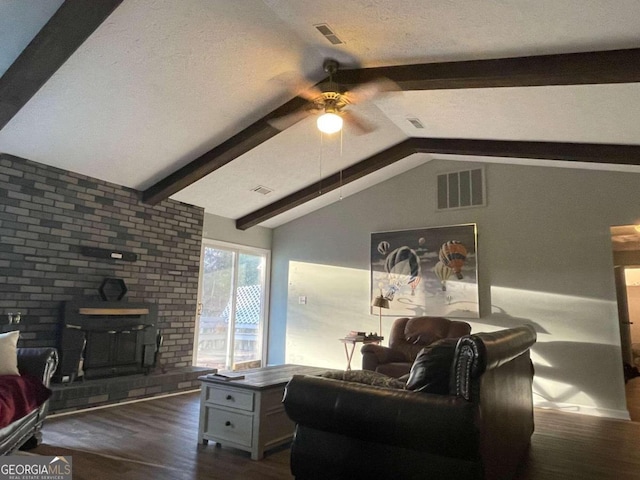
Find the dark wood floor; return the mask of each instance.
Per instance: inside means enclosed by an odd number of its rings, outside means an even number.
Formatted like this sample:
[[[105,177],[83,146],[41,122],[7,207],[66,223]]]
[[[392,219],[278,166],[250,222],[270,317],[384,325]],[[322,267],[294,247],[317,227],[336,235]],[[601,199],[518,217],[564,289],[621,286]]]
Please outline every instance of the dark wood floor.
[[[197,444],[199,397],[197,393],[181,395],[47,419],[44,429],[44,443],[31,452],[46,455],[72,455],[74,480],[121,480],[242,479],[246,480],[290,479],[288,447],[267,454],[262,461],[251,461],[248,453],[224,447],[217,449],[213,443],[206,446]],[[535,413],[536,427],[529,455],[518,477],[519,480],[551,480],[580,479],[584,480],[623,479],[640,479],[640,423],[537,409]]]
[[[640,377],[636,377],[630,380],[625,384],[627,405],[629,412],[631,420],[636,422],[640,422]]]

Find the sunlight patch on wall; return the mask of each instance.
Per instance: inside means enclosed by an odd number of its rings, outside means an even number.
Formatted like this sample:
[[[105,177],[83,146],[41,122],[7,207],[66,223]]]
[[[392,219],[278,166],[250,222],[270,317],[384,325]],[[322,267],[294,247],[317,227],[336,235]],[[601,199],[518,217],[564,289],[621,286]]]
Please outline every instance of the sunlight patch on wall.
[[[341,370],[346,368],[346,358],[343,344],[338,340],[352,330],[372,332],[378,328],[378,317],[370,314],[369,299],[369,271],[356,269],[291,261],[289,267],[286,348],[286,362],[291,363],[324,367]],[[357,345],[353,357],[352,369],[361,369],[361,356],[359,350],[362,345]],[[301,297],[306,298],[306,303],[301,303]]]
[[[617,306],[615,301],[569,295],[491,286],[491,315],[480,320],[503,327],[503,318],[510,325],[525,323],[533,323],[538,333],[538,342],[545,341],[544,334],[569,338],[573,341],[584,341],[619,346],[619,331],[617,327]]]
[[[531,356],[535,367],[534,392],[534,403],[538,406],[554,406],[561,409],[574,408],[582,413],[607,412],[607,415],[623,417],[626,409],[624,402],[616,403],[611,392],[624,388],[619,331],[617,327],[617,304],[612,301],[543,292],[526,291],[501,287],[491,287],[492,314],[479,320],[484,326],[474,324],[474,331],[502,328],[527,323],[533,325],[537,332],[537,342],[532,349]],[[619,372],[619,377],[612,377],[611,371]],[[624,391],[617,397],[624,400]],[[595,366],[592,359],[597,359]]]
[[[539,337],[531,352],[535,368],[534,391],[535,406],[549,407],[589,414],[625,418],[626,412],[619,333],[617,329],[617,307],[614,301],[500,287],[490,287],[491,314],[476,320],[466,319],[472,326],[472,333],[493,331],[525,324],[533,325]],[[377,331],[378,317],[370,314],[369,295],[369,271],[365,270],[291,261],[289,267],[286,349],[286,362],[324,367],[341,370],[346,368],[346,358],[343,344],[338,340],[350,330]],[[394,318],[383,317],[384,346],[388,344],[388,334]],[[353,354],[352,369],[361,369],[360,343]],[[301,297],[306,298],[306,303],[299,302]],[[618,378],[610,372],[619,372]]]

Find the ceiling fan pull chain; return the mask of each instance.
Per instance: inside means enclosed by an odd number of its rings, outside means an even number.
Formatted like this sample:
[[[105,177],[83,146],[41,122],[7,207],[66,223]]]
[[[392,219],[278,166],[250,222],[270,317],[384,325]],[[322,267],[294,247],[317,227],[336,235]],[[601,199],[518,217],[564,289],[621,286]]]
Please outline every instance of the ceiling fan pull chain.
[[[341,167],[340,174],[340,180],[339,185],[340,183],[339,197],[340,202],[343,198],[342,194],[342,190],[343,170]],[[340,152],[341,162],[342,164],[343,148],[343,131],[341,128],[340,133]]]
[[[324,133],[320,131],[320,149],[318,159],[319,157],[318,167],[319,165],[319,194],[322,194],[322,159],[324,147]]]

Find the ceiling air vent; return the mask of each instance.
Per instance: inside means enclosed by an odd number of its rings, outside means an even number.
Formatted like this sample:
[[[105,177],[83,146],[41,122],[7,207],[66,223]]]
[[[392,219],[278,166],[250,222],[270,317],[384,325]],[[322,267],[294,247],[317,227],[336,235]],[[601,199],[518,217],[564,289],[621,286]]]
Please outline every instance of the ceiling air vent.
[[[407,121],[411,123],[415,128],[419,129],[423,129],[425,128],[424,126],[418,118],[407,118]]]
[[[332,30],[327,24],[318,24],[313,26],[332,44],[336,45],[344,43]]]
[[[485,191],[484,172],[482,168],[467,170],[441,174],[437,176],[437,206],[438,210],[484,206],[486,194]]]
[[[253,192],[255,192],[264,195],[266,195],[272,192],[273,190],[269,188],[259,185],[254,188],[250,190]]]

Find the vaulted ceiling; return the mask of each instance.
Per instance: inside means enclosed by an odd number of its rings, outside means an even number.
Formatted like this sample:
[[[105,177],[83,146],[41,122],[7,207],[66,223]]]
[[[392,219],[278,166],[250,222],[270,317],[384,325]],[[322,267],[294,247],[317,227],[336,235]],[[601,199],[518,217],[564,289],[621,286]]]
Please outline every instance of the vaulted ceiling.
[[[153,204],[167,197],[203,207],[206,212],[234,219],[239,229],[259,225],[272,228],[435,158],[616,170],[640,174],[640,38],[637,26],[640,4],[637,0],[618,0],[614,8],[605,2],[575,0],[505,1],[454,0],[443,2],[369,0],[304,2],[293,0],[66,0],[0,0],[0,151],[140,190],[144,201]],[[332,136],[320,136],[312,116],[280,132],[268,120],[306,105],[282,80],[297,75],[313,83],[324,80],[323,60],[335,58],[342,65],[334,79],[348,90],[382,75],[394,81],[399,89],[365,103],[347,107],[377,127],[372,133],[358,135],[349,129]],[[343,43],[334,46],[315,26],[326,24]],[[253,191],[258,185],[272,191],[265,196]],[[417,119],[425,127],[418,129],[408,119]]]

